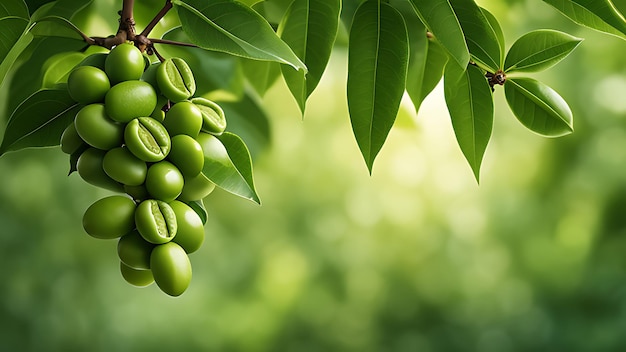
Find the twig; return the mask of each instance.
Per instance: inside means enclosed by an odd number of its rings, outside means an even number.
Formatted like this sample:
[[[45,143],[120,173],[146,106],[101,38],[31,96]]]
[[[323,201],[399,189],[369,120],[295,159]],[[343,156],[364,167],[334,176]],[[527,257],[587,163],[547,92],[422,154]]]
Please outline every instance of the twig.
[[[156,25],[167,13],[172,7],[173,6],[171,2],[171,0],[166,0],[166,2],[164,6],[151,21],[147,26],[141,33],[140,36],[142,36],[147,37],[152,30]]]

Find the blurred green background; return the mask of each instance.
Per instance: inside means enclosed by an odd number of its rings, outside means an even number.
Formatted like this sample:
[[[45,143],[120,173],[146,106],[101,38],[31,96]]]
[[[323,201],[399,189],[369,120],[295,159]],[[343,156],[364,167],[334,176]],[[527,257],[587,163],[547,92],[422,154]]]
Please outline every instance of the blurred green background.
[[[167,297],[155,285],[140,290],[125,283],[119,273],[115,241],[100,241],[85,235],[81,225],[82,213],[90,204],[109,193],[85,184],[76,174],[67,177],[67,157],[57,148],[10,153],[0,159],[0,327],[0,351],[587,351],[620,351],[626,343],[626,66],[626,42],[576,26],[540,0],[492,1],[477,1],[497,15],[503,25],[508,44],[528,30],[551,27],[585,38],[583,44],[561,64],[537,77],[557,90],[570,104],[575,115],[575,134],[559,139],[545,139],[528,132],[509,112],[501,89],[496,89],[496,119],[493,137],[486,154],[480,187],[476,182],[455,141],[440,86],[427,99],[417,117],[407,99],[396,124],[369,177],[351,132],[345,99],[346,52],[338,47],[318,89],[311,98],[303,121],[282,80],[273,86],[263,101],[271,118],[272,145],[254,156],[256,183],[263,203],[261,207],[218,190],[205,200],[210,215],[203,247],[191,256],[194,277],[188,291],[178,298]],[[101,8],[120,7],[117,1],[100,1]],[[102,28],[104,21],[94,16],[93,28]],[[626,1],[614,1],[624,12]]]

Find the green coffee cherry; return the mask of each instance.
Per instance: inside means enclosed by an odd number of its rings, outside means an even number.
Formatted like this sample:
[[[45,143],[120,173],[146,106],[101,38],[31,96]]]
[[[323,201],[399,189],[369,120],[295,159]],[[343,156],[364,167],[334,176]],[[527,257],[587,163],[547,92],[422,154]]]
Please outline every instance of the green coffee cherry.
[[[166,129],[160,122],[148,117],[141,117],[133,120],[127,124],[124,133],[124,141],[128,149],[137,157],[142,160],[149,162],[157,162],[164,159],[170,151],[171,141]]]
[[[134,80],[120,83],[112,87],[105,96],[105,105],[108,116],[112,119],[119,122],[126,123],[135,118],[149,116],[155,109],[157,101],[156,93],[150,84],[142,81]]]
[[[226,128],[226,120],[225,115],[221,107],[216,103],[210,100],[199,97],[191,99],[191,102],[201,109],[203,121],[202,126],[202,131],[204,131],[216,135],[223,133]]]
[[[60,143],[62,152],[70,155],[79,150],[85,143],[80,136],[79,136],[74,123],[70,123],[66,128],[62,134]]]
[[[137,230],[133,230],[132,232],[124,235],[119,239],[117,247],[117,252],[120,260],[125,264],[133,269],[144,270],[150,269],[150,256],[151,252],[154,247],[154,244],[148,242],[141,236]]]
[[[90,104],[104,101],[104,97],[110,88],[110,82],[105,72],[98,68],[91,66],[80,66],[72,70],[68,78],[67,87],[70,97],[79,103],[84,104]]]
[[[200,109],[192,103],[188,101],[182,101],[172,106],[167,113],[163,122],[163,124],[166,128],[171,136],[184,134],[195,138],[198,135],[203,124],[203,115]]]
[[[112,84],[116,84],[120,82],[140,79],[144,71],[145,62],[141,51],[133,45],[128,43],[123,43],[113,48],[108,55],[105,62],[105,71],[109,78]]]
[[[88,234],[93,237],[103,239],[111,239],[120,237],[134,229],[135,223],[134,219],[136,205],[132,199],[124,196],[110,196],[99,200],[92,204],[85,212],[83,218],[83,227]]]
[[[169,203],[176,216],[177,222],[177,231],[176,235],[172,241],[180,245],[188,254],[194,252],[200,248],[204,240],[205,235],[202,221],[200,217],[193,209],[183,202],[178,201],[174,201]]]
[[[150,84],[155,90],[157,94],[157,95],[161,95],[160,89],[159,89],[156,77],[156,73],[160,64],[161,63],[156,63],[148,66],[143,74],[141,78],[141,80],[146,82]]]
[[[125,185],[134,186],[138,186],[144,183],[147,173],[147,166],[146,162],[136,157],[125,147],[119,147],[109,150],[105,155],[103,161],[103,168],[107,175],[111,177],[112,179]]]
[[[158,200],[150,199],[142,202],[138,205],[135,214],[135,224],[140,235],[147,241],[154,244],[161,244],[166,243],[172,240],[176,234],[177,230],[177,225],[176,216],[173,210],[168,203]]]
[[[98,187],[117,192],[123,192],[123,186],[119,183],[109,177],[105,172],[103,168],[103,160],[106,152],[95,148],[88,148],[79,156],[77,163],[77,171],[81,178],[88,183]]]
[[[76,114],[74,123],[76,130],[79,135],[85,142],[94,147],[99,149],[106,150],[119,146],[123,143],[124,126],[110,119],[107,115],[103,104],[91,104],[84,107]]]
[[[126,265],[122,262],[120,262],[120,271],[125,281],[134,286],[141,287],[148,286],[154,282],[154,278],[151,270],[138,270],[130,267]]]
[[[164,244],[156,246],[151,253],[151,270],[155,281],[162,291],[171,296],[180,296],[188,287],[192,277],[192,271],[191,264],[187,255],[183,248],[174,242],[169,242]]]
[[[179,102],[187,99],[194,95],[196,88],[195,80],[192,72],[189,66],[183,59],[177,58],[170,58],[160,64],[156,73],[156,77],[157,83],[162,94],[170,100],[174,102]]]
[[[177,167],[185,178],[193,177],[197,175],[202,171],[204,164],[204,156],[202,148],[198,142],[193,138],[187,135],[182,134],[171,137],[171,148],[167,158],[170,161]]]
[[[184,184],[184,178],[180,171],[171,163],[167,161],[161,161],[149,166],[145,182],[146,189],[152,198],[164,201],[169,202],[177,198],[182,191]]]

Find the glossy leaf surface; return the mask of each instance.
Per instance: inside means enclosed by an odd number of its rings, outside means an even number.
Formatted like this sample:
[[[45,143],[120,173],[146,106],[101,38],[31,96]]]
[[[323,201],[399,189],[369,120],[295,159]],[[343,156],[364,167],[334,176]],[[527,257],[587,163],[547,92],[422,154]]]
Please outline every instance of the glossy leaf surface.
[[[551,88],[540,82],[529,78],[517,78],[513,79],[508,79],[505,85],[505,91],[506,99],[511,109],[520,122],[529,129],[538,134],[548,137],[557,137],[569,134],[573,132],[573,118],[572,113],[568,105],[560,95]]]
[[[618,11],[613,3],[609,0],[542,0],[549,4],[578,24],[626,39],[626,21],[623,15]]]
[[[512,46],[507,54],[504,72],[535,72],[544,70],[558,63],[568,55],[581,43],[582,39],[574,37],[565,33],[553,30],[544,29],[530,32],[519,38]]]
[[[481,70],[477,67],[472,65],[468,66],[467,70],[463,70],[454,65],[447,64],[444,76],[444,93],[457,141],[465,157],[472,169],[477,181],[479,181],[481,163],[492,133],[494,109],[491,89]]]
[[[394,122],[405,87],[408,62],[408,36],[402,15],[389,5],[375,1],[366,1],[358,8],[350,31],[347,92],[348,104],[353,131],[362,154],[371,173],[375,157],[382,147]]]

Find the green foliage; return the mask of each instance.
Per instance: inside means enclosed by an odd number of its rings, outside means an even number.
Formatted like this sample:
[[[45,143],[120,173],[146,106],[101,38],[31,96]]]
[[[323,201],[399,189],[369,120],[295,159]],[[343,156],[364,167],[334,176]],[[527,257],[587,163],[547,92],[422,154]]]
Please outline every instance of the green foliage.
[[[332,0],[274,0],[241,2],[232,0],[171,0],[174,10],[170,13],[155,48],[168,57],[182,57],[198,75],[197,95],[220,101],[251,106],[247,83],[261,96],[282,76],[300,110],[304,114],[308,99],[315,90],[325,70],[333,48],[342,44],[334,41],[342,33],[339,18],[344,22],[349,49],[347,102],[355,138],[369,171],[393,127],[403,92],[408,93],[417,112],[425,98],[441,80],[445,66],[455,64],[464,71],[469,66],[480,68],[489,86],[506,85],[507,75],[535,72],[549,68],[568,56],[583,40],[555,30],[534,30],[520,37],[507,52],[501,21],[486,9],[478,6],[474,0],[404,0],[382,1]],[[36,91],[65,82],[69,71],[80,57],[76,50],[85,50],[84,39],[89,37],[74,21],[93,3],[62,0],[41,3],[10,0],[0,8],[0,21],[6,29],[0,40],[0,82],[9,99],[0,106],[6,116],[11,116],[18,105]],[[626,37],[626,20],[610,0],[597,1],[579,0],[555,1],[543,0],[578,23],[617,36]],[[454,101],[446,97],[451,115],[458,115],[458,111],[472,111],[472,100]],[[462,152],[467,156],[462,136],[474,135],[473,129],[452,123]],[[518,98],[513,105],[511,99],[521,93],[518,83],[511,83],[506,96],[511,106],[521,106]],[[528,121],[541,118],[532,111],[516,114],[528,128]],[[253,124],[243,124],[237,133],[245,135],[259,135]],[[477,174],[482,158],[483,150],[468,162]],[[58,46],[58,38],[74,40],[76,45]],[[23,68],[29,68],[18,74],[31,76],[26,80],[13,78]],[[261,130],[260,147],[270,138]],[[50,144],[46,143],[24,143],[19,148]],[[136,8],[144,19],[147,7],[142,5]],[[41,57],[60,54],[44,64]],[[257,108],[255,114],[265,121],[265,114]],[[543,94],[532,94],[534,100],[543,99]],[[554,136],[553,132],[539,130],[539,133]],[[540,102],[538,106],[550,106],[551,102]],[[33,70],[32,66],[43,67],[42,71]]]

